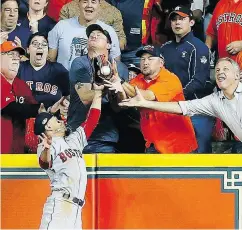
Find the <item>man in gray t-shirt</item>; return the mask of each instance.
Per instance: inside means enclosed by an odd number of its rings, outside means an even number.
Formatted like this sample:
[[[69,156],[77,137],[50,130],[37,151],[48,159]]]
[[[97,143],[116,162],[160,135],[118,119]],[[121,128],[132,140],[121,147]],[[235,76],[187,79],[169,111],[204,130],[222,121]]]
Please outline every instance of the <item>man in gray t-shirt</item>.
[[[49,47],[49,57],[51,61],[56,61],[60,63],[68,70],[70,70],[71,64],[74,59],[83,55],[87,54],[87,42],[86,29],[87,25],[94,24],[99,24],[103,29],[107,30],[111,37],[112,41],[112,45],[110,51],[110,56],[115,59],[119,59],[120,54],[120,49],[118,37],[114,29],[110,26],[101,21],[97,20],[96,19],[97,14],[100,7],[100,1],[98,0],[91,1],[87,4],[85,0],[80,0],[81,7],[82,10],[79,17],[75,17],[68,19],[59,21],[54,28],[50,31],[48,35]]]
[[[108,32],[104,30],[97,24],[93,24],[87,27],[88,43],[88,54],[77,58],[72,63],[70,71],[70,104],[67,121],[68,126],[75,130],[80,122],[83,122],[89,109],[89,104],[92,99],[92,93],[91,86],[94,81],[95,74],[94,65],[94,61],[97,55],[104,55],[106,60],[108,57],[108,53],[112,43]],[[93,153],[97,152],[108,153],[115,153],[115,147],[119,138],[119,134],[115,122],[116,113],[111,105],[111,101],[110,100],[112,95],[105,93],[102,98],[102,110],[101,117],[96,129],[88,141],[88,146],[84,149],[84,153]],[[117,62],[117,70],[119,75],[122,80],[128,80],[128,70],[126,66],[118,60]],[[81,94],[77,93],[76,87],[77,85],[80,89]],[[116,97],[112,99],[116,100]]]

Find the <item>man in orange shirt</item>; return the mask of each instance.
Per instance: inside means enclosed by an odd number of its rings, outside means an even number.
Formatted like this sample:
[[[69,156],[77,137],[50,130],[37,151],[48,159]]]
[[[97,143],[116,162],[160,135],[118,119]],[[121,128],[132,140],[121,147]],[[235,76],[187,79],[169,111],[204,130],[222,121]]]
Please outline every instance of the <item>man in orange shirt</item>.
[[[207,31],[206,44],[211,49],[218,42],[218,48],[219,58],[225,57],[229,57],[236,61],[242,69],[242,19],[241,15],[242,11],[242,0],[220,0],[217,4],[215,9]]]
[[[181,83],[178,77],[164,68],[164,60],[160,53],[159,49],[153,46],[149,45],[144,47],[136,53],[136,57],[141,57],[140,65],[141,69],[141,73],[135,78],[130,81],[130,84],[126,82],[122,83],[123,92],[120,88],[120,83],[106,84],[106,86],[110,85],[109,89],[121,92],[126,93],[126,96],[133,97],[136,95],[134,86],[137,86],[140,90],[145,99],[152,101],[157,101],[176,102],[181,100],[185,100]],[[197,144],[192,124],[189,118],[173,114],[164,113],[149,109],[142,108],[140,111],[141,118],[140,119],[141,130],[146,142],[146,153],[152,153],[156,152],[163,153],[187,153],[192,152],[197,149]]]

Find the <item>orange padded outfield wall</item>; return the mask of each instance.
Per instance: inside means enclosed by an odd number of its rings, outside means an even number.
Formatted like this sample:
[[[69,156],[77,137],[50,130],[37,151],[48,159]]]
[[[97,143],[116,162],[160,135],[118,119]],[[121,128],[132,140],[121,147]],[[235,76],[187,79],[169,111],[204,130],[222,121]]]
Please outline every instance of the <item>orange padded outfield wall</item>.
[[[83,227],[91,229],[103,228],[108,229],[114,228],[125,229],[131,228],[190,229],[198,228],[221,229],[238,229],[242,227],[242,155],[178,155],[174,156],[168,155],[137,155],[131,154],[127,155],[117,154],[103,155],[85,155],[89,175],[86,197],[86,203],[83,209]],[[2,166],[1,177],[2,191],[2,209],[1,216],[2,224],[1,229],[14,228],[31,229],[39,227],[43,206],[50,191],[48,179],[43,171],[38,167],[35,155],[1,155]]]

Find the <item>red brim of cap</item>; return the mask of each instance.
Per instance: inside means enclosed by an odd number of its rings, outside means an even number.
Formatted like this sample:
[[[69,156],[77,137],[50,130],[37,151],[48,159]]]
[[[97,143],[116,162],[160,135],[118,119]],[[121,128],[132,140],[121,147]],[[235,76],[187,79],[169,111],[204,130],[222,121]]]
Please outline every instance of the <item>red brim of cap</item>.
[[[20,47],[5,47],[4,50],[1,46],[1,53],[3,53],[13,51],[15,50],[19,52],[21,56],[22,55],[25,55],[26,53],[24,48]]]
[[[170,13],[169,18],[170,20],[173,15],[177,15],[177,14],[181,16],[182,17],[189,17],[189,15],[182,12],[176,11],[174,11]]]

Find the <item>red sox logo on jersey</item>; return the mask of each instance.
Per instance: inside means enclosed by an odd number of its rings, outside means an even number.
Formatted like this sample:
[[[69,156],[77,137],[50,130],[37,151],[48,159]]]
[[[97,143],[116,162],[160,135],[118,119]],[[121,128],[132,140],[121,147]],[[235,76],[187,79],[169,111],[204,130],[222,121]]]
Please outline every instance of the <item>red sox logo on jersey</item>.
[[[241,27],[242,25],[242,14],[230,13],[225,13],[221,15],[217,18],[216,24],[217,30],[221,24],[225,22],[236,23],[240,25]]]
[[[50,83],[36,82],[35,83],[32,81],[26,81],[26,82],[29,86],[32,91],[33,85],[34,83],[35,85],[35,90],[39,92],[43,92],[53,94],[51,95],[56,95],[58,90],[58,86],[49,84]]]
[[[66,149],[65,151],[60,153],[59,156],[63,163],[66,161],[67,161],[68,158],[71,158],[76,156],[77,157],[81,157],[82,159],[82,155],[81,151],[74,149]]]

